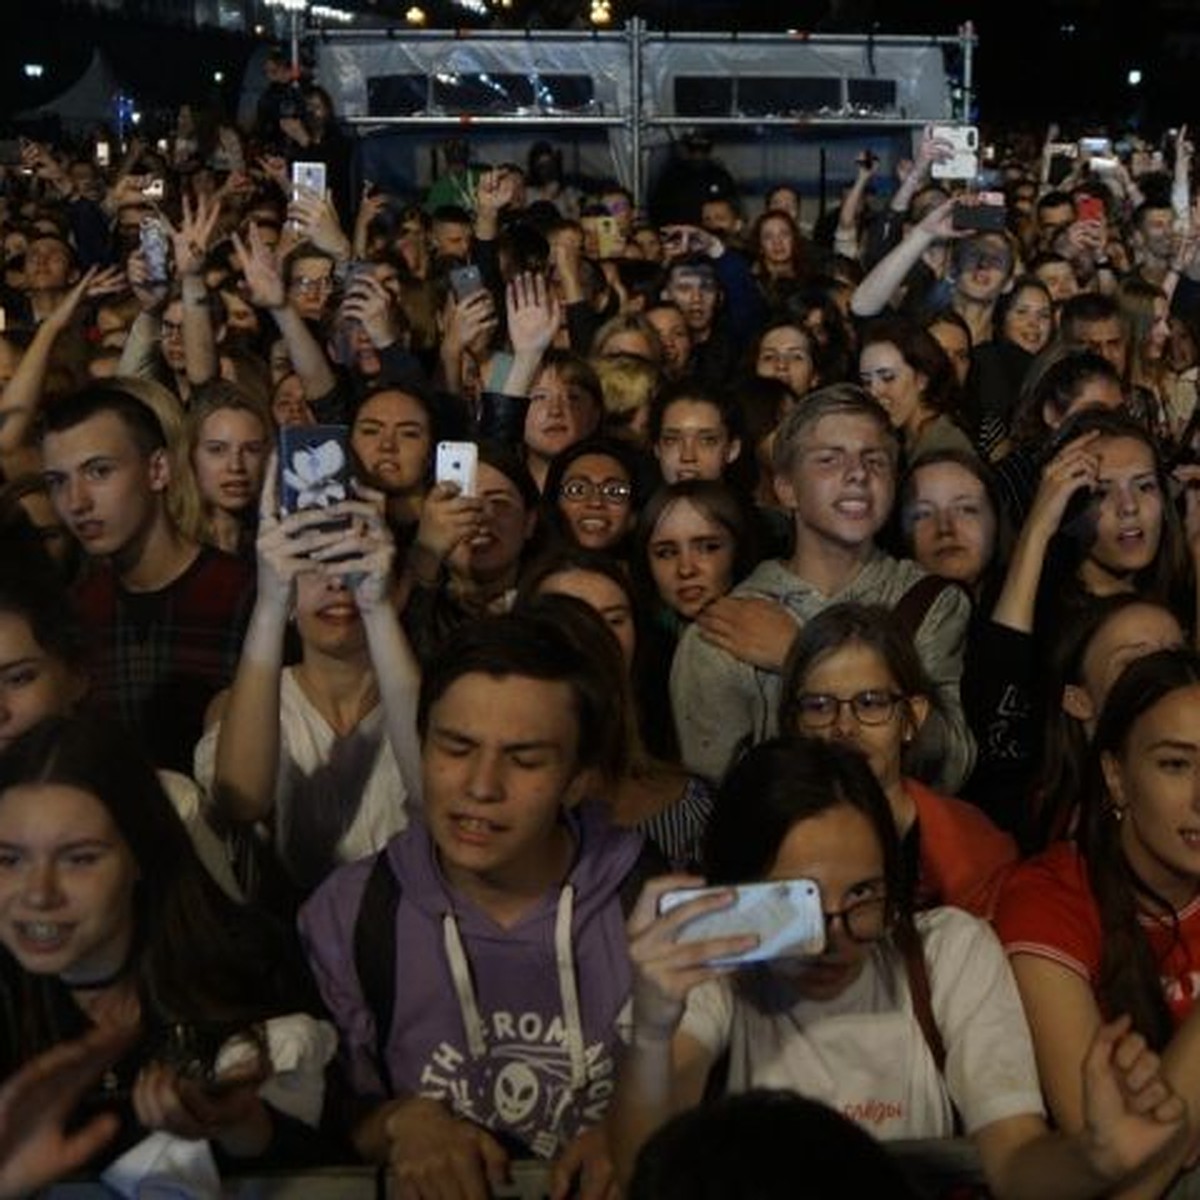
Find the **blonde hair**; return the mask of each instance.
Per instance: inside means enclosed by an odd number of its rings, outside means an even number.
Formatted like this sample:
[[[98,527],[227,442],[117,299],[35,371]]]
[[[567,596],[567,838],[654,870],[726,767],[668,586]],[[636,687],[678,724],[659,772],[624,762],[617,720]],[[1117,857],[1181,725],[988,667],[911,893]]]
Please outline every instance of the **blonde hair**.
[[[622,354],[593,360],[592,364],[600,381],[607,429],[617,431],[633,425],[639,412],[647,412],[652,399],[662,385],[662,375],[657,366],[634,355]]]
[[[261,423],[265,439],[273,439],[276,427],[268,407],[262,404],[256,394],[226,380],[216,379],[194,390],[191,404],[180,426],[178,487],[180,512],[178,524],[186,535],[196,541],[212,543],[211,515],[201,494],[195,471],[193,459],[204,424],[216,411],[229,410],[248,412]],[[172,462],[172,482],[177,478]]]

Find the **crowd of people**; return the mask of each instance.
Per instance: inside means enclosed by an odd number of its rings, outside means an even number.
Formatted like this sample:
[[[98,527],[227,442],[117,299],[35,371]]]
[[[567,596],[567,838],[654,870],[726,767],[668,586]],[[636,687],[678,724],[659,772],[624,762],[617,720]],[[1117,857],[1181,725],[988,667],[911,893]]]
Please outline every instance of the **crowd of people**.
[[[0,1196],[20,1195],[73,1168],[123,1187],[176,1168],[210,1196],[221,1173],[354,1161],[381,1165],[407,1200],[487,1196],[521,1159],[543,1162],[546,1195],[659,1197],[764,1194],[783,1148],[806,1136],[847,1173],[831,1192],[800,1163],[779,1195],[922,1195],[882,1144],[966,1137],[977,1152],[984,1194],[1011,1198],[1190,1195],[1200,1121],[1200,232],[1186,128],[1159,155],[1136,141],[1105,156],[1058,141],[1002,143],[992,196],[935,178],[951,148],[927,129],[891,180],[868,153],[836,208],[811,220],[800,188],[780,183],[758,203],[709,157],[666,171],[645,209],[617,182],[568,180],[554,145],[535,143],[525,163],[476,164],[460,144],[425,197],[353,189],[352,151],[327,94],[277,60],[252,132],[187,112],[165,144],[132,143],[104,169],[86,146],[27,143],[0,185]],[[740,966],[754,931],[687,936],[752,884],[808,880],[820,898],[823,949]]]

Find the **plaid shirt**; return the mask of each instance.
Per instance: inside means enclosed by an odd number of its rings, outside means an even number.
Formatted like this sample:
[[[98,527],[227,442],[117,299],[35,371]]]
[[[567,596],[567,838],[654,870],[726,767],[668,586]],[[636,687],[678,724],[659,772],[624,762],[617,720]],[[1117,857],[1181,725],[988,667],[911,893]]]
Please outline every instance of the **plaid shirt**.
[[[188,569],[167,587],[151,593],[130,593],[123,588],[111,566],[100,565],[84,579],[75,596],[90,644],[91,704],[138,735],[156,766],[191,774],[193,749],[201,735],[206,707],[216,693],[231,684],[254,598],[254,569],[239,559],[204,546]]]

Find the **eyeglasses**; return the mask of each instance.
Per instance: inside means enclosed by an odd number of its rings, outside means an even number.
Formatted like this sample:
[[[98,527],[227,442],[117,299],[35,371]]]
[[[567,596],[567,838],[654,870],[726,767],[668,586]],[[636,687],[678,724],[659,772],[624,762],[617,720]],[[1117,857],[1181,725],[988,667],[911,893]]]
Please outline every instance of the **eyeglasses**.
[[[183,325],[181,322],[174,322],[163,319],[160,323],[160,335],[163,339],[182,335]]]
[[[906,698],[900,693],[877,689],[868,689],[845,698],[823,693],[801,693],[796,700],[796,711],[800,725],[809,728],[827,728],[835,723],[844,707],[848,706],[859,723],[868,726],[880,726],[890,721],[898,704]]]
[[[837,911],[824,913],[827,934],[834,920],[840,920],[847,936],[853,941],[861,943],[869,943],[878,941],[884,937],[887,931],[887,906],[886,897],[878,896],[863,900]]]
[[[333,280],[328,275],[316,278],[297,277],[291,283],[292,288],[303,293],[314,293],[331,290],[333,286]]]
[[[562,499],[574,502],[589,502],[598,497],[606,504],[623,505],[629,502],[633,490],[629,483],[612,480],[597,484],[589,480],[577,479],[566,480],[561,486],[559,494]]]

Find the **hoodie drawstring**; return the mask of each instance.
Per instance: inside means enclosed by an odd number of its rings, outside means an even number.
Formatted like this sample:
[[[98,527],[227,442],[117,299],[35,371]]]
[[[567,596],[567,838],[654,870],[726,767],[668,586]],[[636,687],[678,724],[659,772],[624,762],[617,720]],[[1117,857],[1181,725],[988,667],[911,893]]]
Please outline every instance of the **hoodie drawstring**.
[[[556,911],[554,945],[557,974],[565,1031],[565,1040],[571,1068],[571,1091],[577,1091],[587,1084],[586,1049],[572,945],[574,890],[569,883],[560,890]],[[443,918],[443,942],[462,1018],[469,1052],[476,1060],[487,1053],[486,1029],[474,991],[469,963],[453,913],[447,912]]]

